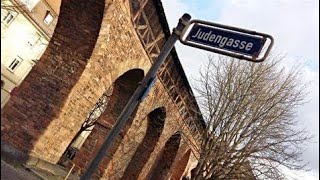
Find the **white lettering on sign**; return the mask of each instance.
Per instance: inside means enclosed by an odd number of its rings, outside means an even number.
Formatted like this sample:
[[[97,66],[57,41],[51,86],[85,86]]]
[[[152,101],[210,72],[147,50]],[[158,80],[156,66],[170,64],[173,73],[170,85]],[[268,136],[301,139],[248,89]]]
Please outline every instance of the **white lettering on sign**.
[[[220,35],[213,34],[212,31],[207,32],[202,32],[201,29],[200,27],[196,34],[191,37],[196,38],[200,40],[202,39],[203,40],[216,43],[222,48],[225,46],[237,48],[242,49],[246,49],[244,50],[249,51],[252,49],[253,45],[253,43],[244,41],[236,40],[232,38],[224,37]]]

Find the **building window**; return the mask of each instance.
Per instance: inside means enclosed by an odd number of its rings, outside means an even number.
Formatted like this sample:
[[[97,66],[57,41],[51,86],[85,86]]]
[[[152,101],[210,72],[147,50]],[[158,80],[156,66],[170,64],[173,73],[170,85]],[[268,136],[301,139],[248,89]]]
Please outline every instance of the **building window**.
[[[21,64],[22,60],[22,58],[18,57],[20,58],[15,58],[10,64],[8,67],[9,70],[13,72],[15,70],[17,69],[15,68],[19,67],[17,66]]]
[[[8,25],[13,22],[13,21],[17,15],[18,13],[14,11],[10,10],[7,10],[5,11],[3,17],[1,14],[1,22],[5,24],[6,25]]]
[[[47,10],[44,20],[44,23],[48,25],[53,21],[53,17],[51,13],[49,13],[51,12]]]
[[[32,9],[36,6],[39,1],[40,0],[21,0],[21,1],[27,8],[31,13]]]

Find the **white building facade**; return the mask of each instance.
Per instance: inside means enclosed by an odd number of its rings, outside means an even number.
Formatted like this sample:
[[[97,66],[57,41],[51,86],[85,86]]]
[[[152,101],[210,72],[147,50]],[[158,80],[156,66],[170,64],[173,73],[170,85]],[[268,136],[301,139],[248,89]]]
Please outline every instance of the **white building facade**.
[[[1,107],[2,109],[10,97],[10,94],[14,88],[18,86],[28,74],[32,68],[39,60],[46,48],[53,33],[58,17],[58,9],[53,9],[52,2],[41,0],[2,0],[1,3]],[[60,3],[60,1],[55,3]]]

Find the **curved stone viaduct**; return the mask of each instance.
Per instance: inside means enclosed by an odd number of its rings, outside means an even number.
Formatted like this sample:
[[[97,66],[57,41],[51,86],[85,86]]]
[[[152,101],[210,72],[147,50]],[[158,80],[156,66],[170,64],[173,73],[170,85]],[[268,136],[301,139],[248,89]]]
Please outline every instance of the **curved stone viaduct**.
[[[59,162],[90,112],[101,96],[109,90],[108,103],[92,131],[85,141],[72,161],[75,165],[73,173],[80,175],[88,165],[98,150],[105,136],[139,83],[159,53],[170,33],[161,2],[156,0],[62,0],[59,17],[54,33],[46,50],[39,62],[33,69],[20,86],[14,91],[10,100],[1,112],[1,131],[2,153],[9,153],[14,158],[36,157],[54,164]],[[197,114],[199,110],[175,50],[173,50],[158,73],[158,79],[149,94],[136,110],[101,164],[94,177],[105,179],[178,179],[187,174],[195,164],[198,155],[196,150],[199,146],[197,139],[203,126],[201,115]],[[4,147],[9,147],[14,150],[6,151]]]

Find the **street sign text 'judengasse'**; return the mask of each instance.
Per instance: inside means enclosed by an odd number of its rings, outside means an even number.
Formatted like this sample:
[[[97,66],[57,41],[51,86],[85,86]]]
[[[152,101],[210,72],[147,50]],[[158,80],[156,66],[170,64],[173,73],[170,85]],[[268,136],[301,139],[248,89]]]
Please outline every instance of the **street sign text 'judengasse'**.
[[[207,26],[195,25],[189,34],[187,38],[188,40],[215,47],[223,49],[226,49],[234,52],[241,53],[252,56],[256,56],[259,53],[265,42],[265,39],[258,37],[254,37],[242,35],[236,33],[232,33],[227,31],[223,31],[219,29],[205,27]]]
[[[175,43],[179,39],[183,44],[230,56],[255,62],[259,62],[263,61],[271,49],[273,42],[273,38],[269,35],[264,34],[228,26],[197,20],[190,21],[191,17],[189,14],[184,14],[179,20],[178,24],[162,48],[158,56],[126,105],[118,117],[116,121],[107,135],[97,154],[79,180],[86,180],[91,178],[98,166],[109,150],[134,111],[150,90],[155,82],[158,70],[170,53]],[[261,59],[257,59],[264,45],[267,38],[271,40],[269,46]],[[190,31],[186,39],[187,40],[183,40],[183,36],[189,29]],[[228,32],[222,29],[228,29]],[[249,36],[242,33],[250,34]],[[193,28],[190,30],[189,26]]]
[[[198,48],[203,49],[230,56],[255,62],[259,62],[263,61],[269,52],[273,43],[273,38],[269,35],[252,31],[247,30],[219,24],[197,20],[192,20],[190,23],[191,29],[190,27],[185,40],[179,39],[184,44]],[[267,39],[271,40],[270,41],[269,46],[264,53],[264,56],[260,59],[259,56],[265,46]]]

